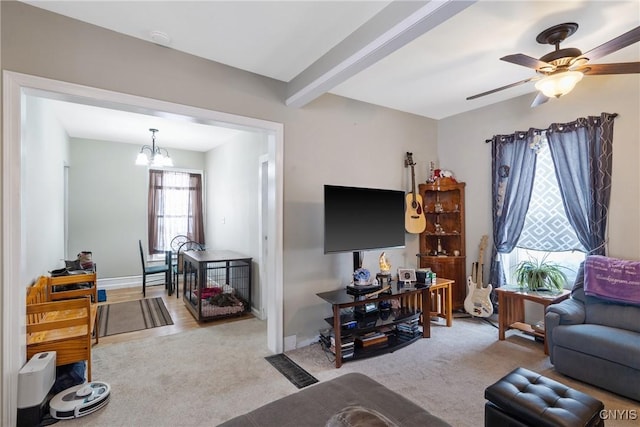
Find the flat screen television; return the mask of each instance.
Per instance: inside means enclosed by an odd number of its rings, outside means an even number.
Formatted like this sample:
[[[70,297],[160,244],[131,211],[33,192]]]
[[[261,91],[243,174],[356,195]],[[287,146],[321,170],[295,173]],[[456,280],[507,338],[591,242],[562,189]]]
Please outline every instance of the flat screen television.
[[[328,185],[324,185],[324,253],[354,252],[354,267],[357,268],[355,258],[358,252],[368,250],[401,247],[405,247],[405,195],[404,191]]]

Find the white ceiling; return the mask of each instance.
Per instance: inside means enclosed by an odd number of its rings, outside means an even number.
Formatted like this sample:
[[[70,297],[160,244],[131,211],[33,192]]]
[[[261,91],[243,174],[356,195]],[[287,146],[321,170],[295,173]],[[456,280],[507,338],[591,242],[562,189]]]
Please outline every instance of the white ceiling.
[[[380,1],[32,1],[26,3],[148,41],[153,30],[169,35],[168,47],[289,83],[289,95],[308,91],[310,99],[323,91],[436,119],[440,119],[528,93],[534,98],[535,87],[529,83],[470,101],[465,97],[532,77],[536,71],[499,60],[503,55],[523,53],[537,58],[553,50],[553,46],[538,44],[535,39],[538,33],[551,26],[566,22],[576,22],[581,26],[561,47],[576,47],[585,52],[640,25],[640,4],[638,0],[616,1],[526,1],[514,0],[465,2],[440,0],[431,2],[410,2],[402,4]],[[640,42],[593,62],[600,63],[640,61]],[[416,15],[406,11],[407,7],[439,9],[426,17],[422,28],[410,21]],[[85,131],[76,126],[69,135],[79,137],[93,127],[93,139],[101,139],[95,126],[90,126],[90,117],[85,117]],[[357,64],[343,73],[330,74],[349,61]],[[386,37],[387,41],[379,51],[365,51]],[[138,123],[131,128],[140,134],[140,127],[149,134],[147,124]],[[119,138],[131,140],[125,131],[128,126],[108,126],[122,129]],[[120,120],[130,115],[124,113],[112,115],[112,120]],[[159,126],[158,141],[169,133]],[[586,76],[590,79],[609,79],[617,76]],[[230,129],[218,138],[228,138]]]
[[[57,118],[70,137],[77,138],[135,144],[140,145],[152,145],[152,134],[149,129],[157,129],[156,138],[156,144],[163,148],[177,148],[186,150],[206,152],[218,145],[222,144],[244,131],[235,129],[208,125],[164,115],[136,113],[51,99],[44,99],[43,106]]]

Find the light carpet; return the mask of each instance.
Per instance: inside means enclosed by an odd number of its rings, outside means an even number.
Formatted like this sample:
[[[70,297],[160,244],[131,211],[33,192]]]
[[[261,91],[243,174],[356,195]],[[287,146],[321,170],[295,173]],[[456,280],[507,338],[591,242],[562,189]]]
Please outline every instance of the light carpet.
[[[111,401],[106,407],[85,417],[64,422],[69,426],[212,426],[299,390],[263,359],[270,354],[266,346],[266,323],[255,319],[247,319],[172,335],[116,344],[98,344],[93,351],[93,379],[111,384],[112,390]],[[391,354],[345,363],[339,370],[317,344],[285,353],[295,362],[322,382],[349,372],[361,372],[382,383],[457,427],[484,425],[484,389],[516,367],[520,366],[533,370],[603,400],[607,409],[639,409],[640,403],[626,399],[557,374],[544,354],[542,345],[513,333],[504,341],[497,341],[498,330],[485,322],[471,319],[455,319],[451,329],[440,324],[432,327],[431,338],[420,340]],[[608,420],[607,427],[629,426],[629,422],[617,422]]]

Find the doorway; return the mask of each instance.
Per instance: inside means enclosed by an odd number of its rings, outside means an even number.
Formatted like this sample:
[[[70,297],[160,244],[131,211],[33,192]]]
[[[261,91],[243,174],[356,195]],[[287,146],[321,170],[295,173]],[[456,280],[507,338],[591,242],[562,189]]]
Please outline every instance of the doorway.
[[[267,248],[270,258],[266,272],[266,302],[268,315],[267,326],[267,344],[270,351],[278,354],[283,348],[282,309],[282,281],[283,251],[282,247],[283,191],[283,124],[261,120],[126,94],[12,72],[5,71],[3,75],[4,90],[3,109],[4,122],[2,148],[2,186],[2,230],[3,234],[2,253],[2,289],[0,300],[3,315],[2,364],[2,395],[6,397],[3,406],[10,411],[16,411],[15,392],[17,385],[17,372],[25,362],[25,297],[24,268],[20,261],[25,257],[22,241],[22,218],[24,214],[21,202],[21,147],[23,134],[22,121],[23,107],[25,95],[30,95],[127,111],[143,112],[147,114],[174,114],[200,121],[204,124],[229,126],[266,132],[268,140],[268,175],[266,208],[269,212],[266,228]]]

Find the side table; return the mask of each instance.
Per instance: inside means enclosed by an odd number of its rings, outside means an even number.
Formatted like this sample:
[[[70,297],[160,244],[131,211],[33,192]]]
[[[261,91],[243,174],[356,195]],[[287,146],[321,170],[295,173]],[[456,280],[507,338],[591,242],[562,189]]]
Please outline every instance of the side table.
[[[447,327],[451,327],[453,319],[452,296],[452,287],[454,283],[454,280],[438,277],[435,284],[429,285],[430,299],[431,303],[430,308],[429,317],[439,317],[445,319]],[[415,297],[411,298],[403,297],[403,305],[419,310],[426,313],[421,304],[421,300]]]
[[[499,340],[505,340],[506,331],[510,329],[517,329],[535,337],[544,340],[544,352],[548,355],[548,344],[545,338],[545,334],[533,329],[531,325],[524,323],[524,301],[527,300],[543,305],[545,308],[551,304],[557,303],[569,298],[571,290],[564,290],[555,292],[551,291],[530,291],[522,289],[518,287],[501,287],[495,289],[498,295],[498,306]]]
[[[452,286],[455,282],[453,280],[445,279],[439,279],[438,277],[436,284],[431,285],[430,289],[431,295],[431,316],[440,317],[446,320],[446,326],[451,328],[453,319],[452,306]]]

